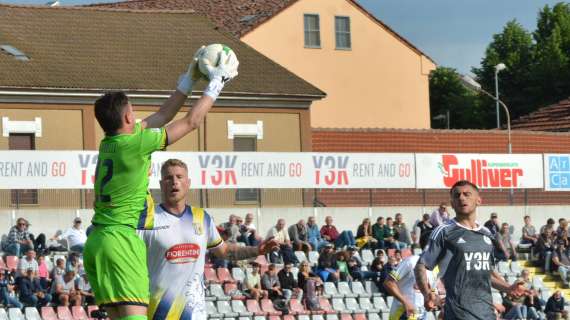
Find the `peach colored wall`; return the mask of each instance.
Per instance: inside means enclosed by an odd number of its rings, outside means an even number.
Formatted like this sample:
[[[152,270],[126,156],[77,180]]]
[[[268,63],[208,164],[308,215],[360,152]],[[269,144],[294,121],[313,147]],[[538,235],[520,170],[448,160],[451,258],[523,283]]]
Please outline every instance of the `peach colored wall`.
[[[430,128],[428,73],[436,67],[429,59],[413,50],[349,2],[345,0],[301,0],[243,37],[243,41],[327,93],[325,100],[313,102],[311,109],[311,117],[312,127],[336,127],[341,128],[360,127],[411,128]],[[321,49],[310,49],[304,47],[303,17],[305,13],[320,15]],[[335,50],[334,16],[350,16],[352,50]]]

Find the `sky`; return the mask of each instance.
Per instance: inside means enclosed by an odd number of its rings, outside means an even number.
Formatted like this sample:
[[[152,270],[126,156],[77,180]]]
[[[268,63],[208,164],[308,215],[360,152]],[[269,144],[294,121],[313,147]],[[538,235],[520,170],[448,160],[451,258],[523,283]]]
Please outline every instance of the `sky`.
[[[515,19],[531,32],[535,30],[538,11],[546,5],[552,6],[561,1],[538,0],[390,0],[356,0],[378,18],[433,59],[438,65],[455,68],[462,73],[469,73],[472,67],[479,67],[487,45],[491,42],[493,34],[500,33],[503,28],[508,21]],[[91,0],[60,0],[61,5],[71,5],[119,1]],[[29,4],[44,4],[52,0],[0,0],[0,3]]]

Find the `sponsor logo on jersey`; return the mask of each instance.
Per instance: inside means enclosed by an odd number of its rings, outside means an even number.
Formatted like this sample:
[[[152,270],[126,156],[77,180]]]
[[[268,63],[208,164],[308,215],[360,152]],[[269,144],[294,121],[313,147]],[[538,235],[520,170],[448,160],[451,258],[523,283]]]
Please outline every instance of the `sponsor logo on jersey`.
[[[483,239],[486,244],[491,245],[492,245],[492,241],[491,240],[488,236],[484,236]]]
[[[178,244],[173,246],[166,251],[165,255],[165,259],[169,262],[175,264],[180,264],[192,262],[196,261],[200,255],[200,246],[196,244],[192,243],[186,243],[184,244]]]
[[[457,242],[457,244],[462,244],[467,242],[461,237],[460,237]]]
[[[478,271],[482,270],[489,271],[491,270],[490,257],[490,252],[464,252],[464,256],[466,265],[466,271],[476,270]]]

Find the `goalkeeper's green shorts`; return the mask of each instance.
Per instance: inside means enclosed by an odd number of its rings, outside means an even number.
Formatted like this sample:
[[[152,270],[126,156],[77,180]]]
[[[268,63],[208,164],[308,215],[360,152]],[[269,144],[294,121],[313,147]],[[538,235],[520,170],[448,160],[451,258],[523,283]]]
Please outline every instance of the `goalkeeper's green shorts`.
[[[106,306],[129,305],[138,305],[147,306],[149,301],[149,281],[146,257],[146,247],[143,241],[138,237],[134,228],[121,225],[97,226],[89,235],[84,248],[84,266],[98,305]]]

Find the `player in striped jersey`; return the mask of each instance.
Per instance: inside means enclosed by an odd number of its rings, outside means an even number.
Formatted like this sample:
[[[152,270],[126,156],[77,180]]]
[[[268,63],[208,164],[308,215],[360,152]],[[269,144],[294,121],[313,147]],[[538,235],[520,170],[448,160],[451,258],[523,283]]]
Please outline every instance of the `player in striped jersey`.
[[[254,257],[278,246],[277,242],[273,240],[263,243],[258,247],[242,247],[225,243],[219,235],[212,217],[201,208],[191,207],[185,203],[190,184],[186,163],[176,159],[170,159],[164,163],[161,169],[161,182],[162,203],[156,207],[152,215],[147,216],[146,228],[137,232],[147,245],[147,261],[150,277],[150,302],[148,310],[148,318],[158,320],[166,319],[171,320],[186,319],[199,320],[206,319],[203,277],[206,251],[210,250],[213,254],[220,258],[235,260],[241,260]]]

